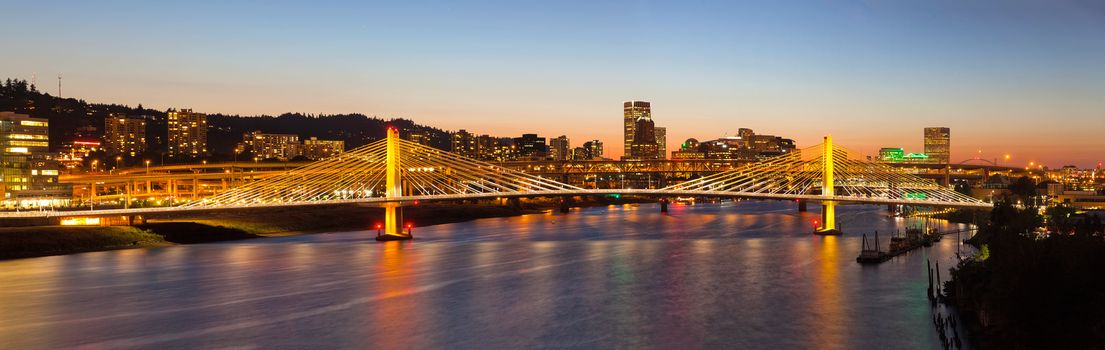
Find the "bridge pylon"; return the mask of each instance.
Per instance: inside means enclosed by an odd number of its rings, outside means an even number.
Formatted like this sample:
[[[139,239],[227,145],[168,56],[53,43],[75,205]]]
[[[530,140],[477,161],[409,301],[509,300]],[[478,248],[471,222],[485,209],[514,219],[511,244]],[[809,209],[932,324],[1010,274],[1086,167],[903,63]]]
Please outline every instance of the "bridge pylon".
[[[385,204],[384,233],[376,237],[376,241],[408,240],[414,238],[409,231],[404,231],[402,216],[402,210],[401,203],[392,200],[402,196],[402,174],[400,166],[399,138],[397,129],[388,127],[387,131],[385,161],[385,198],[389,200]]]
[[[832,135],[825,135],[823,145],[823,154],[822,159],[823,163],[822,172],[822,197],[832,198],[835,194],[834,165]],[[835,203],[831,200],[822,200],[822,215],[821,226],[816,229],[815,233],[821,235],[838,235],[842,233],[836,228],[835,219]]]

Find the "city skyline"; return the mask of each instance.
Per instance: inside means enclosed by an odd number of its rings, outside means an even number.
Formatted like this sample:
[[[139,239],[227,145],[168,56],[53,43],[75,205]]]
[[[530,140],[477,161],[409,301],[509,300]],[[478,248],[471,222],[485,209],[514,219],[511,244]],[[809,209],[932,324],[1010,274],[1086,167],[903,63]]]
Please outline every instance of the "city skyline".
[[[884,146],[921,151],[923,127],[952,128],[952,163],[980,156],[1017,166],[1033,162],[1055,167],[1071,164],[1091,168],[1104,159],[1105,70],[1099,68],[1105,57],[1103,7],[1081,2],[826,4],[800,9],[778,4],[698,4],[694,5],[611,3],[416,5],[383,4],[350,6],[215,4],[192,6],[119,2],[108,4],[73,3],[59,9],[40,4],[12,4],[8,8],[21,15],[0,25],[6,32],[34,31],[35,35],[2,38],[5,47],[15,47],[0,74],[29,80],[34,73],[40,89],[56,95],[56,73],[64,74],[62,96],[107,103],[142,104],[150,109],[189,108],[208,114],[352,113],[405,118],[441,128],[507,136],[529,133],[605,142],[609,158],[621,157],[622,101],[652,101],[655,123],[667,127],[667,150],[674,150],[686,138],[708,139],[728,135],[743,127],[796,139],[799,148],[816,144],[824,134],[833,134],[840,144],[874,156]],[[205,17],[205,27],[186,28],[161,25],[164,13]]]

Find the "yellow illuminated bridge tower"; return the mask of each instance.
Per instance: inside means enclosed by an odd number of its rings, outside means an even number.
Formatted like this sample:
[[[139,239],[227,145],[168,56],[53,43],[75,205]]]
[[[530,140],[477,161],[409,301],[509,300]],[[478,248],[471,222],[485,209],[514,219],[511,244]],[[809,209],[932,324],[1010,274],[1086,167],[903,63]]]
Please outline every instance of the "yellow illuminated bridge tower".
[[[835,204],[831,199],[835,194],[833,147],[832,135],[825,135],[823,145],[823,154],[822,191],[821,196],[828,198],[822,201],[822,215],[821,226],[817,228],[815,232],[822,235],[838,235],[842,233],[836,228],[835,219]]]
[[[387,131],[385,163],[385,196],[388,200],[385,204],[385,213],[384,232],[375,239],[379,241],[408,240],[413,238],[409,230],[404,232],[401,203],[396,200],[402,196],[402,180],[400,162],[399,138],[397,129],[388,127]]]

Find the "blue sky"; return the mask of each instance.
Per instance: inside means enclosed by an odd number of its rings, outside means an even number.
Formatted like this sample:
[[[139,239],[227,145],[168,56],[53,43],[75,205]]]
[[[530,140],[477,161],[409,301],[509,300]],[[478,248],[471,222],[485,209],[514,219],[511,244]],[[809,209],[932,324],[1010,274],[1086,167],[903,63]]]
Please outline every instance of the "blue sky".
[[[534,131],[548,137],[567,134],[577,146],[587,139],[603,139],[610,151],[620,150],[621,101],[633,99],[653,101],[656,124],[668,127],[669,150],[688,137],[714,139],[742,127],[795,138],[801,145],[815,145],[823,134],[832,133],[840,144],[869,154],[886,145],[920,151],[922,126],[950,126],[953,131],[953,159],[967,159],[981,149],[986,159],[1012,154],[1016,165],[1030,161],[1091,166],[1105,157],[1105,3],[1086,1],[782,1],[760,2],[509,1],[399,2],[307,1],[5,1],[0,43],[4,49],[0,76],[28,78],[37,72],[40,87],[55,93],[57,72],[65,74],[64,95],[95,101],[247,114],[359,112],[384,117],[404,117],[435,126],[508,136]]]

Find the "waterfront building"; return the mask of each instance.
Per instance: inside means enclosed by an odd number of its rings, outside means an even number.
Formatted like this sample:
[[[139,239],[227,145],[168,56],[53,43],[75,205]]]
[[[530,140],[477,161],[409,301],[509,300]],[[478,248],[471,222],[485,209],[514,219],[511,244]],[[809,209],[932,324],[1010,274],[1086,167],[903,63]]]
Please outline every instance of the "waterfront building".
[[[0,193],[3,193],[2,206],[8,208],[50,207],[67,205],[70,199],[71,190],[58,182],[60,166],[56,160],[51,159],[49,152],[49,123],[47,119],[31,117],[28,115],[11,112],[0,112]]]
[[[206,115],[202,113],[196,113],[189,109],[185,109],[178,111],[171,111],[168,113],[167,124],[168,156],[176,158],[200,158],[206,156],[207,152],[207,124]]]
[[[303,140],[303,144],[301,148],[301,155],[311,160],[319,160],[334,157],[345,151],[344,140],[321,140],[316,137],[310,137],[309,139]]]
[[[950,128],[944,127],[926,127],[924,130],[924,153],[928,158],[928,162],[932,164],[949,164],[950,158]]]
[[[136,157],[146,152],[147,148],[146,131],[147,124],[145,119],[128,117],[124,115],[115,115],[105,118],[105,124],[103,140],[104,149],[107,155],[112,156],[121,155],[127,157]]]

